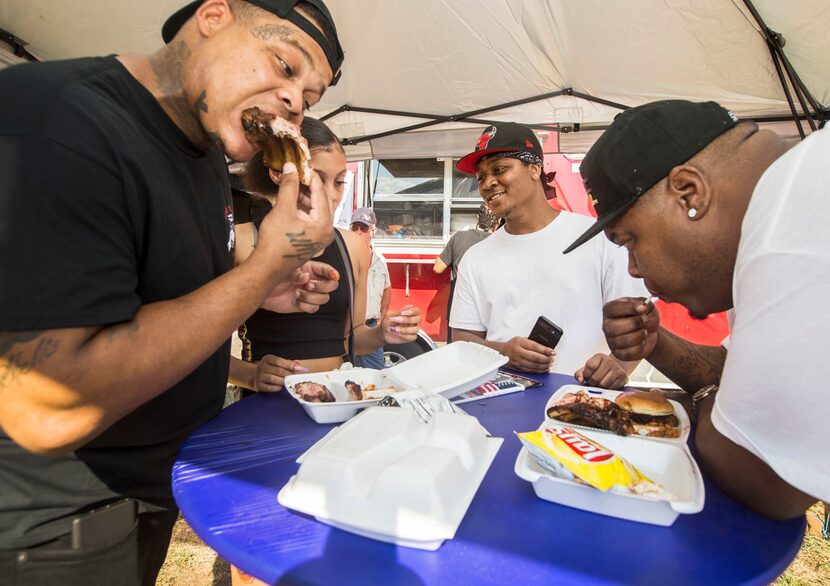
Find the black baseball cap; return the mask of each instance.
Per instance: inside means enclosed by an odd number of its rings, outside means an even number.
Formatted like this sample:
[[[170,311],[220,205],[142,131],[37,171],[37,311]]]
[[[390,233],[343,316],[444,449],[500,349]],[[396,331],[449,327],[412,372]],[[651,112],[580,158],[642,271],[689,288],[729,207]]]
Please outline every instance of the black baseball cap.
[[[322,0],[244,0],[247,2],[263,9],[291,22],[306,33],[321,47],[332,70],[333,74],[331,85],[335,85],[340,77],[344,54],[337,35],[335,23],[328,9]],[[162,28],[162,37],[165,43],[169,43],[188,19],[192,17],[204,0],[196,0],[183,7],[167,19]],[[321,31],[310,21],[293,8],[302,1],[306,2],[316,8],[323,16],[334,33],[335,46],[331,46]]]
[[[580,169],[585,186],[597,212],[597,221],[562,253],[568,253],[601,232],[607,225],[624,214],[641,196],[669,174],[671,169],[686,162],[726,131],[738,124],[738,117],[715,102],[698,103],[682,100],[662,100],[626,110],[617,115],[611,125],[593,145],[582,161]]]
[[[535,134],[529,127],[517,123],[505,122],[487,127],[477,141],[475,151],[461,158],[456,164],[456,168],[463,173],[475,175],[478,162],[487,155],[500,152],[529,152],[543,160],[543,151],[538,139]]]

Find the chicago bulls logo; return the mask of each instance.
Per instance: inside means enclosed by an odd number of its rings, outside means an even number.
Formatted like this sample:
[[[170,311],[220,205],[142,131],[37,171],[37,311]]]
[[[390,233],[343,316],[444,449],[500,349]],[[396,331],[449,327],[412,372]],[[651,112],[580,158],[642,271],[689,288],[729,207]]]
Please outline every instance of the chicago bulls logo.
[[[491,126],[482,134],[478,140],[476,147],[477,151],[485,150],[487,147],[491,139],[496,135],[497,129],[495,126]]]

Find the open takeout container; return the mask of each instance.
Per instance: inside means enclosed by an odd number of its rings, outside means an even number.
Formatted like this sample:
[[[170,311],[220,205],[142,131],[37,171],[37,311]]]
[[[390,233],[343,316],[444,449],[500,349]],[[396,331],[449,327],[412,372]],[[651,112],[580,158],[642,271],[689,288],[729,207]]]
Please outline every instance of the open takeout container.
[[[587,430],[600,432],[606,435],[615,435],[614,432],[552,419],[547,417],[547,410],[562,398],[566,393],[575,393],[581,390],[586,392],[589,396],[606,399],[612,402],[625,391],[616,391],[580,385],[564,385],[553,394],[545,405],[544,414],[546,422],[564,425],[573,428],[581,433]],[[673,400],[669,400],[674,410],[674,415],[678,420],[679,438],[665,438],[645,436],[631,436],[642,439],[680,444],[685,444],[689,437],[691,426],[688,415],[681,404]]]
[[[522,447],[516,460],[514,471],[522,479],[531,483],[538,498],[587,511],[628,520],[664,526],[671,526],[680,514],[692,514],[702,511],[705,498],[705,491],[701,473],[686,444],[676,442],[659,441],[639,436],[619,436],[602,430],[579,428],[580,433],[627,460],[651,480],[659,484],[673,496],[675,500],[667,500],[653,496],[637,495],[621,489],[611,489],[605,492],[591,486],[574,481],[557,477],[540,466],[526,448]],[[553,420],[549,420],[538,429],[545,429]],[[555,422],[568,427],[576,427],[566,423]]]
[[[378,398],[360,401],[350,401],[348,391],[345,386],[346,381],[354,381],[364,389],[368,385],[374,385],[376,389],[389,389],[391,394],[401,390],[419,389],[438,394],[448,399],[456,396],[494,378],[498,369],[507,362],[508,358],[485,346],[469,342],[459,341],[444,346],[383,370],[356,368],[309,374],[296,374],[285,377],[285,388],[298,401],[309,416],[318,423],[334,423],[346,421],[360,411],[376,403]],[[314,403],[303,400],[294,390],[299,382],[314,382],[326,386],[337,400],[327,403]]]
[[[297,460],[301,467],[278,494],[280,505],[316,517],[319,521],[362,536],[419,549],[434,550],[454,536],[479,486],[503,440],[489,437],[477,419],[468,415],[436,412],[426,424],[413,410],[393,407],[371,407],[330,432]]]

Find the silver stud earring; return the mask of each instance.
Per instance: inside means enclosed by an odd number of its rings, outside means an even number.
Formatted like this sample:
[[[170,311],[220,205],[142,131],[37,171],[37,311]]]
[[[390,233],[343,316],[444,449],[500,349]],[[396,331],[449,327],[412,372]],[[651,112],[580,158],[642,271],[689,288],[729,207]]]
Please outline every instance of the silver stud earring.
[[[690,208],[688,211],[688,217],[692,219],[696,217],[697,213],[697,210],[694,208]]]

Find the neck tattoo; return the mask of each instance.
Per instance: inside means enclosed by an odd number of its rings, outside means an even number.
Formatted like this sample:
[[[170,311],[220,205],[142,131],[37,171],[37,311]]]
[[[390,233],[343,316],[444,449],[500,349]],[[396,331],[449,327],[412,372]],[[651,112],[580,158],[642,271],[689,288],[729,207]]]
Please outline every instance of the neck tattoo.
[[[193,105],[188,104],[182,81],[183,70],[184,66],[191,56],[191,50],[183,40],[177,40],[164,47],[150,57],[149,61],[156,78],[157,89],[156,97],[162,107],[174,121],[195,144],[203,146],[208,146],[212,142],[199,122],[198,113],[208,111],[206,91],[203,91]]]

